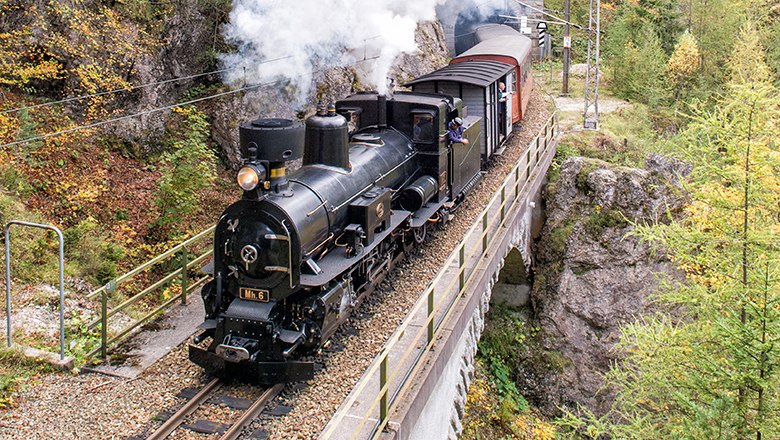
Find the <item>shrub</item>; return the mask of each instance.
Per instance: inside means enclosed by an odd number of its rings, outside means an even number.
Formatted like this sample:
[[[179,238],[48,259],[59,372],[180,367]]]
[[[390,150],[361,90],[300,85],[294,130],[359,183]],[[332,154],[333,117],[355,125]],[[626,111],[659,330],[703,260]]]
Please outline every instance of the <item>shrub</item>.
[[[204,114],[192,107],[173,110],[182,117],[169,128],[170,147],[162,158],[161,164],[163,175],[156,195],[155,204],[159,211],[159,216],[152,226],[152,234],[157,239],[171,238],[173,225],[179,223],[196,210],[200,202],[200,192],[216,179],[216,157],[208,143],[209,125]]]
[[[125,250],[119,245],[109,242],[106,233],[100,231],[97,223],[92,219],[87,219],[63,232],[65,242],[66,258],[69,267],[69,271],[93,283],[101,285],[117,277],[117,262],[125,256]]]

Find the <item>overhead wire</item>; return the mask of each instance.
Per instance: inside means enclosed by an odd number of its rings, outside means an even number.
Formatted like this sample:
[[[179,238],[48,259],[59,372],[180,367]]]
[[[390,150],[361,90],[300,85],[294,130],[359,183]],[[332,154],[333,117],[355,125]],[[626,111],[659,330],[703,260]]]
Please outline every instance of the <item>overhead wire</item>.
[[[583,30],[587,30],[587,29],[578,24],[570,22],[564,19],[540,9],[523,2],[519,0],[512,0],[516,3],[520,5],[528,8],[532,10],[554,19],[558,22],[565,24],[568,24],[578,29]]]
[[[24,144],[81,130],[98,127],[129,119],[175,108],[220,97],[275,84],[277,80],[262,83],[258,83],[245,86],[232,90],[187,101],[155,108],[131,114],[79,126],[46,134],[34,136],[20,140],[7,143],[0,145],[0,149],[16,145]],[[379,58],[379,55],[361,60],[357,60],[349,65],[355,65],[359,63]],[[293,56],[287,56],[261,62],[260,64],[276,61],[292,57]],[[324,68],[316,69],[312,73],[322,72]]]
[[[100,92],[57,100],[33,105],[14,108],[0,111],[0,114],[4,114],[43,107],[70,102],[122,92],[128,92],[149,87],[167,84],[175,82],[226,72],[232,69],[220,69],[213,71],[190,75],[182,77],[172,78],[152,83]],[[293,57],[293,55],[262,61],[260,64],[277,61]]]

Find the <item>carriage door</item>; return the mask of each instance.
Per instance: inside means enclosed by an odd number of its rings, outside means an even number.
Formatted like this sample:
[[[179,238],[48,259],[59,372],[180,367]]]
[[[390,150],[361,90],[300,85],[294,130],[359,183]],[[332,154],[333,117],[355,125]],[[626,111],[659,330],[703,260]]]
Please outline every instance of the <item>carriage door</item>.
[[[507,98],[506,100],[505,131],[509,135],[512,131],[512,127],[514,116],[513,102],[517,99],[516,80],[516,73],[513,69],[507,76],[506,86]]]
[[[492,156],[496,143],[494,136],[497,138],[500,133],[493,133],[498,126],[498,124],[493,122],[498,120],[497,116],[497,100],[496,96],[497,92],[497,83],[493,82],[485,91],[485,114],[484,118],[485,144],[484,148],[486,161]]]

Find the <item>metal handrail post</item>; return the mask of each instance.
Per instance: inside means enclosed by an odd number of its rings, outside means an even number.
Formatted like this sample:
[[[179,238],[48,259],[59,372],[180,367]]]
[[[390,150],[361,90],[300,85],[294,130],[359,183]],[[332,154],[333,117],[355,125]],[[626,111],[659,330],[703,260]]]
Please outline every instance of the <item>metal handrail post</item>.
[[[181,301],[182,305],[186,305],[187,303],[188,273],[188,263],[189,265],[188,256],[188,252],[186,247],[182,247],[182,252],[181,278]]]
[[[53,231],[57,234],[59,243],[59,293],[60,305],[59,316],[60,330],[59,334],[60,344],[60,361],[65,359],[64,309],[65,304],[64,299],[64,238],[60,229],[52,225],[48,225],[16,220],[12,220],[6,224],[4,229],[5,233],[6,276],[6,303],[7,325],[7,341],[9,348],[12,344],[11,291],[10,287],[11,283],[10,236],[11,238],[10,229],[11,225],[17,225],[49,230]]]
[[[501,189],[501,199],[500,197],[501,203],[500,220],[503,224],[505,217],[506,200],[506,196],[505,191],[506,187],[504,184]]]
[[[462,292],[465,284],[465,270],[463,269],[465,262],[465,247],[462,243],[459,250],[459,293]]]
[[[434,321],[433,316],[435,312],[434,291],[435,289],[431,288],[428,295],[428,311],[427,315],[428,319],[428,328],[427,341],[429,345],[430,345],[434,338]]]
[[[487,250],[488,241],[488,237],[489,233],[487,232],[486,232],[488,225],[488,221],[487,212],[483,214],[482,223],[482,255],[486,255],[485,254]]]
[[[380,366],[380,390],[382,390],[382,395],[380,403],[380,422],[384,422],[388,416],[388,390],[386,389],[387,381],[387,365],[388,355],[389,354],[385,353]]]
[[[101,350],[101,355],[104,359],[107,358],[107,343],[108,337],[107,333],[108,321],[108,308],[107,303],[108,301],[106,289],[101,292],[101,345],[100,352]]]
[[[59,273],[60,295],[60,311],[59,315],[60,329],[60,359],[62,362],[65,358],[65,340],[64,317],[64,310],[65,306],[64,293],[64,238],[62,233],[59,229],[55,228],[55,232],[58,234],[59,244]]]
[[[12,342],[11,319],[11,295],[10,282],[11,278],[10,263],[10,224],[6,224],[4,233],[5,237],[5,252],[6,296],[6,305],[7,325],[6,329],[7,335],[7,346],[11,348]]]

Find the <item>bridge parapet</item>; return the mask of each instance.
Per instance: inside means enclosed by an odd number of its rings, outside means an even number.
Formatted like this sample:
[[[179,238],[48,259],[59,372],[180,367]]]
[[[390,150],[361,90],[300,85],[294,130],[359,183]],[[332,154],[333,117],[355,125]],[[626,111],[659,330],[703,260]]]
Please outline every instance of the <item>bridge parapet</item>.
[[[458,246],[450,255],[434,279],[421,295],[416,303],[321,434],[320,439],[361,439],[388,436],[392,438],[451,438],[459,432],[466,394],[473,372],[473,364],[476,346],[482,331],[492,288],[503,265],[504,258],[513,247],[519,247],[530,263],[530,221],[534,198],[538,195],[555,152],[558,134],[557,114],[554,114],[526,150]]]

